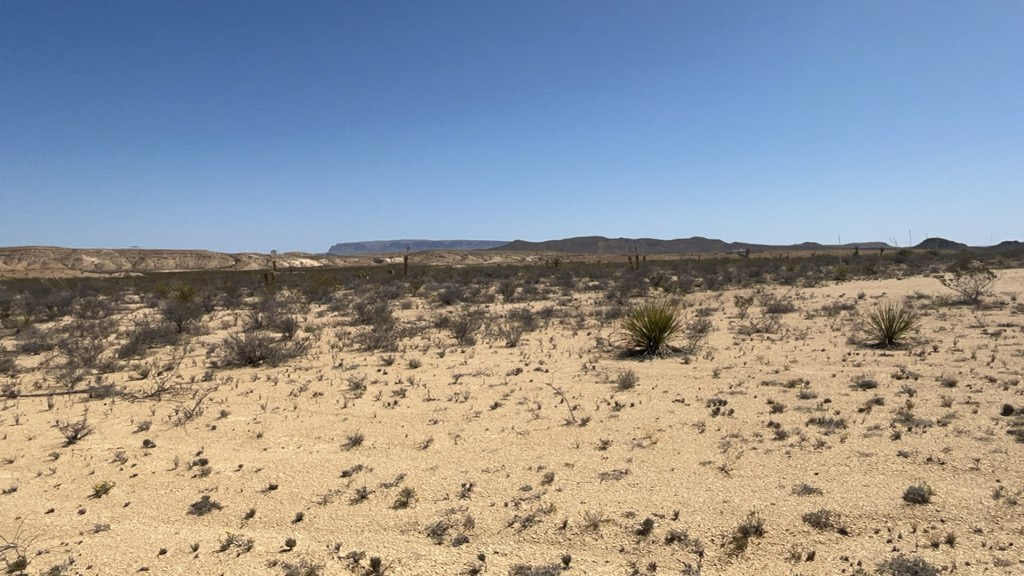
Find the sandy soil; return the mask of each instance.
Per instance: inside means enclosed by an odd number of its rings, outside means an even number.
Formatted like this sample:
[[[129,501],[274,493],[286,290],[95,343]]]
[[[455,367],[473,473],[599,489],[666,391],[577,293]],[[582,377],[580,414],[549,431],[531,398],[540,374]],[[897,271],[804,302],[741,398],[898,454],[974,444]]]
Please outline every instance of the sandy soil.
[[[217,311],[186,351],[161,348],[125,371],[91,377],[140,395],[162,382],[176,389],[159,399],[86,398],[81,395],[54,396],[56,356],[18,356],[19,375],[1,381],[21,392],[0,405],[0,534],[28,555],[28,573],[77,574],[371,574],[370,556],[381,557],[384,574],[556,574],[566,554],[570,574],[833,574],[873,573],[887,558],[917,558],[955,574],[1023,574],[1024,446],[1006,432],[1016,419],[1000,415],[1005,403],[1024,409],[1021,380],[1024,369],[1024,270],[1005,270],[986,308],[942,305],[936,297],[951,294],[934,278],[850,282],[809,289],[773,290],[797,305],[775,334],[741,335],[733,291],[686,295],[688,317],[703,309],[715,326],[705,349],[695,356],[640,361],[617,354],[618,322],[602,320],[603,293],[580,291],[543,303],[491,303],[476,345],[459,347],[448,330],[430,327],[433,318],[453,310],[414,296],[397,312],[404,323],[427,326],[392,355],[361,350],[348,317],[313,305],[302,318],[314,347],[307,355],[275,368],[216,369],[226,334],[238,331],[237,312]],[[871,349],[849,342],[858,318],[882,299],[908,299],[924,316],[913,346],[895,350]],[[512,348],[493,332],[495,319],[523,305],[555,312]],[[69,447],[53,424],[85,417],[95,431]],[[737,528],[752,513],[763,519],[763,536],[751,536],[745,551],[734,545]],[[935,492],[927,504],[910,504],[902,498],[908,487],[924,483]],[[802,518],[822,509],[837,517],[834,526],[816,529]],[[222,507],[203,515],[189,514],[190,506],[207,496]],[[179,423],[197,393],[208,393],[194,418]],[[635,387],[620,390],[615,380],[629,369],[639,378]],[[830,430],[811,423],[830,418],[846,426]],[[145,380],[137,377],[146,362],[156,367]],[[850,384],[869,380],[878,387],[860,390]],[[13,350],[13,335],[0,344]]]

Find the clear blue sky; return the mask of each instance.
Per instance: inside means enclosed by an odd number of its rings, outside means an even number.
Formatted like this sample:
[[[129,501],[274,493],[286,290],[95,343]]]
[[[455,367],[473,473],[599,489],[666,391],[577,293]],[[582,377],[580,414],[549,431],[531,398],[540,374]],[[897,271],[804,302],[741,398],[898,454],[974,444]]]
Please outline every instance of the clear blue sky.
[[[541,240],[581,235],[671,238],[699,235],[733,241],[776,243],[923,239],[927,233],[977,245],[1024,238],[1024,5],[1023,1],[602,1],[598,0],[241,2],[215,1],[75,1],[11,0],[0,3],[0,245],[197,248],[225,251],[324,251],[335,242],[393,238]]]

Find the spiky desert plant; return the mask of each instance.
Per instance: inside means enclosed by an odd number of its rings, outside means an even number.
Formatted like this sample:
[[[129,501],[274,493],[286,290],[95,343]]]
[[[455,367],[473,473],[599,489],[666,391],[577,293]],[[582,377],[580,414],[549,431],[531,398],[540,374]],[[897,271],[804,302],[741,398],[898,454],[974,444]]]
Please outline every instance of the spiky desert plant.
[[[628,311],[622,321],[622,328],[625,333],[625,343],[627,352],[647,356],[664,356],[672,351],[671,340],[683,330],[683,322],[680,316],[677,303],[671,302],[660,302],[648,301],[634,307]]]
[[[917,329],[920,319],[916,312],[902,303],[893,301],[888,301],[880,304],[868,314],[862,328],[868,341],[874,346],[887,348],[900,345],[902,340],[910,333]]]

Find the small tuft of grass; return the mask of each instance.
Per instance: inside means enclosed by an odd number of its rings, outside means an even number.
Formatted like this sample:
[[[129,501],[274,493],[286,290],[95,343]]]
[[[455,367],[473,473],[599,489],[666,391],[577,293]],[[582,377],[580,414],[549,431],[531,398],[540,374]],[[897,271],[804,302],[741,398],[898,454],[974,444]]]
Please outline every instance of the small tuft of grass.
[[[372,492],[367,486],[362,486],[355,489],[352,496],[349,501],[350,505],[355,505],[363,502],[368,499]]]
[[[803,522],[816,529],[821,531],[832,530],[843,530],[840,514],[825,508],[806,513],[802,517]]]
[[[240,556],[252,550],[255,543],[254,539],[240,534],[229,533],[221,540],[218,552],[225,552],[232,549],[237,549],[236,555]]]
[[[361,432],[355,432],[346,436],[346,441],[342,445],[342,449],[348,451],[353,449],[363,444],[365,437]]]
[[[106,495],[112,490],[115,485],[115,483],[111,481],[104,481],[94,485],[92,494],[88,497],[95,499],[101,498]]]
[[[635,530],[636,535],[642,538],[645,538],[651,535],[654,529],[655,521],[650,517],[646,517],[641,523],[639,527]]]
[[[752,510],[738,526],[734,530],[729,539],[729,553],[732,555],[739,555],[747,549],[752,538],[759,538],[764,536],[765,532],[764,526],[765,521],[756,510]]]
[[[865,391],[878,388],[879,384],[876,380],[866,375],[861,375],[851,379],[850,387],[855,390]]]
[[[921,482],[921,483],[907,487],[903,494],[902,499],[906,502],[918,505],[922,505],[930,503],[931,499],[935,492],[927,483]]]
[[[846,419],[842,418],[818,416],[808,419],[805,425],[813,425],[823,430],[825,434],[829,434],[838,430],[847,429]]]
[[[191,504],[187,513],[188,515],[203,516],[214,511],[223,509],[223,506],[218,502],[214,500],[208,495],[203,495],[199,500]]]
[[[615,381],[616,385],[619,390],[628,390],[633,388],[639,383],[639,377],[634,370],[628,369],[618,373]]]
[[[562,572],[562,566],[558,564],[535,566],[527,564],[515,564],[509,568],[509,576],[559,576]]]
[[[884,576],[938,576],[940,572],[936,567],[919,557],[910,557],[900,554],[881,563],[877,569],[878,573]]]
[[[792,490],[792,494],[798,496],[813,496],[822,495],[823,491],[819,488],[806,483],[802,483],[795,486]]]
[[[392,508],[397,510],[409,508],[416,497],[416,491],[411,487],[407,486],[402,488],[392,505]]]

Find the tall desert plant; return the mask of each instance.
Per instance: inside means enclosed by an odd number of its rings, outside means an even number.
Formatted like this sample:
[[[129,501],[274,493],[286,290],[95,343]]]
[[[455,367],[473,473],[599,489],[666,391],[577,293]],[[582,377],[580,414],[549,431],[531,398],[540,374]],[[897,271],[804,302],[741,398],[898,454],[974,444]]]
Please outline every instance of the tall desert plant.
[[[628,353],[646,356],[662,356],[672,352],[671,341],[684,329],[684,323],[679,313],[678,304],[671,302],[656,302],[650,301],[638,305],[627,311],[622,321],[621,326],[625,334],[625,345]]]
[[[888,348],[900,345],[907,335],[918,328],[920,319],[917,313],[901,302],[889,301],[879,304],[867,316],[862,327],[866,339],[872,346]]]

